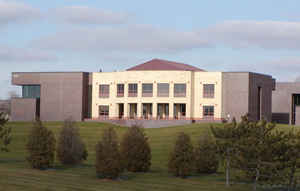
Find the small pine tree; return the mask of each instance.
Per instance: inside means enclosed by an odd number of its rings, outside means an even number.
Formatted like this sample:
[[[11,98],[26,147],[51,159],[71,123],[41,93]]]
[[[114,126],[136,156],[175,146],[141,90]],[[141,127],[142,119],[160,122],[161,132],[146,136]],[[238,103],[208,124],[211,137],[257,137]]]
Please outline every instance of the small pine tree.
[[[183,178],[185,178],[191,174],[194,168],[194,159],[193,146],[191,141],[190,136],[182,132],[178,135],[175,145],[174,150],[171,152],[168,165],[169,172],[173,173],[176,176]]]
[[[5,113],[1,112],[0,113],[0,151],[4,151],[7,152],[9,151],[7,147],[10,144],[11,140],[11,128],[6,126],[7,121],[8,123],[8,118],[7,118]]]
[[[146,136],[142,128],[136,125],[135,125],[131,127],[130,127],[123,137],[121,144],[121,153],[124,163],[124,164],[128,171],[135,172],[148,172],[151,165],[151,149]]]
[[[123,167],[117,138],[117,135],[115,131],[112,127],[108,127],[110,128],[104,130],[103,134],[101,139],[96,146],[96,171],[98,176],[102,178],[106,178],[113,179],[117,178],[123,171]]]
[[[216,173],[218,169],[219,163],[218,156],[218,152],[216,144],[210,134],[206,135],[208,136],[203,136],[199,141],[197,146],[195,149],[195,167],[197,172],[200,173]]]
[[[87,159],[87,155],[88,155],[85,145],[82,140],[79,133],[79,128],[77,127],[75,122],[70,119],[66,119],[64,123],[64,126],[63,126],[58,139],[57,149],[56,151],[58,160],[63,164],[69,164],[73,165],[81,163],[82,161]]]
[[[54,159],[55,153],[55,147],[56,141],[53,132],[49,130],[43,125],[41,121],[36,121],[33,125],[28,137],[28,141],[26,145],[27,150],[28,154],[27,161],[28,161],[32,168],[41,169],[45,169],[53,166]]]

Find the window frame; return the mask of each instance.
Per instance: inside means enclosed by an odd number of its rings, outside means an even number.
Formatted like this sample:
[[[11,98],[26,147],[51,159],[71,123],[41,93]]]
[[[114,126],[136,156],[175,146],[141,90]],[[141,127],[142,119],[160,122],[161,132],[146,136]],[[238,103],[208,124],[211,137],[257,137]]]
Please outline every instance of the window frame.
[[[137,97],[138,93],[138,84],[136,83],[129,83],[128,86],[128,97]],[[136,88],[132,89],[131,90],[131,86],[136,86]]]
[[[206,105],[208,106],[203,106],[203,118],[214,118],[215,108],[215,107],[211,105]],[[206,107],[208,111],[206,113]]]
[[[100,84],[99,87],[99,98],[109,98],[110,94],[110,85],[108,84]],[[101,87],[107,87],[107,92],[102,92],[102,89]],[[104,91],[105,89],[106,88],[103,89]]]
[[[102,118],[108,118],[109,116],[109,105],[99,105],[99,117]],[[101,106],[103,108],[104,107],[108,109],[106,110],[102,110],[101,112]]]
[[[143,83],[142,86],[142,97],[153,97],[153,84],[151,83]],[[146,86],[150,86],[149,87],[151,86],[151,91],[150,89],[148,90],[145,89]]]
[[[169,83],[157,83],[157,97],[169,97],[170,87]],[[161,88],[160,90],[160,85],[167,85],[168,87],[164,89],[165,88]],[[168,90],[166,91],[159,91],[161,90]]]
[[[117,97],[124,97],[125,89],[125,85],[123,84],[117,84]],[[120,86],[124,88],[119,88]],[[123,91],[119,91],[122,90],[123,89]]]
[[[186,83],[175,83],[174,86],[174,97],[186,97],[187,87]],[[183,88],[178,88],[180,89],[176,88],[176,86],[184,86],[184,89],[186,91],[182,92],[178,92],[178,90],[183,89]]]
[[[215,84],[203,84],[203,98],[215,98]]]

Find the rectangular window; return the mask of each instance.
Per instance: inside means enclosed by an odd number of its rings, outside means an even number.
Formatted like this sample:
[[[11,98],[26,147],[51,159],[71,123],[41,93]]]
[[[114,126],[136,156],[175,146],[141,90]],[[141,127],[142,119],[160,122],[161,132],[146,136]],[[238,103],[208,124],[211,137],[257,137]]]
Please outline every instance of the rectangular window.
[[[108,98],[109,96],[109,85],[100,85],[99,88],[99,97],[102,98]]]
[[[214,106],[203,106],[203,117],[214,117]]]
[[[124,97],[124,84],[117,84],[117,97]]]
[[[25,98],[40,98],[40,85],[26,85],[22,86],[22,97]]]
[[[174,97],[186,97],[186,84],[174,84]]]
[[[153,84],[142,84],[142,97],[152,97],[153,95]]]
[[[214,84],[204,84],[203,87],[203,97],[206,98],[214,98],[215,86]]]
[[[109,106],[106,106],[103,105],[99,106],[99,116],[102,117],[108,117],[109,115]]]
[[[157,86],[157,96],[160,97],[169,97],[169,84],[167,83],[158,83]]]
[[[138,89],[138,84],[128,84],[128,97],[137,97]]]

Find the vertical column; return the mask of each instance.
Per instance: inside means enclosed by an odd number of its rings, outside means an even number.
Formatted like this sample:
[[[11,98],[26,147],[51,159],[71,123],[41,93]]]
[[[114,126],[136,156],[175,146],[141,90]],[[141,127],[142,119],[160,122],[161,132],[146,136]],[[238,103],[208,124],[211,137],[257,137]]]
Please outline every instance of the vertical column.
[[[191,108],[189,103],[186,103],[186,119],[191,119]]]
[[[153,84],[153,97],[157,97],[157,83],[156,80]]]
[[[153,118],[156,119],[157,117],[157,103],[153,103]]]
[[[137,84],[138,88],[137,89],[137,95],[138,93],[137,97],[141,98],[142,96],[142,83],[140,80]]]
[[[169,85],[169,96],[170,98],[174,98],[174,82],[171,82]]]
[[[128,83],[124,83],[124,98],[127,98],[128,96]]]
[[[142,116],[142,103],[138,102],[140,103],[137,103],[137,118],[139,118],[139,120]]]
[[[124,118],[127,119],[129,118],[129,104],[125,102],[124,105]]]
[[[170,103],[169,104],[169,117],[170,119],[174,119],[174,103],[172,102]]]

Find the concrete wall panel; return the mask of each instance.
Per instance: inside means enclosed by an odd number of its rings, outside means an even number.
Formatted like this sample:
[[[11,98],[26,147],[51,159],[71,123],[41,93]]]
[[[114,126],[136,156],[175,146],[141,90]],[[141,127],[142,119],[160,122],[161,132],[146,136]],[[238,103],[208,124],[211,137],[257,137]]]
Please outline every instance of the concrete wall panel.
[[[34,121],[36,118],[36,107],[37,101],[36,99],[32,99],[24,98],[26,99],[20,98],[13,98],[11,101],[11,120],[14,121]]]
[[[239,121],[241,117],[247,113],[248,113],[248,109],[249,89],[249,73],[243,72],[226,72],[222,73],[222,114],[225,118],[230,120],[234,117]],[[230,116],[229,118],[227,117]]]

